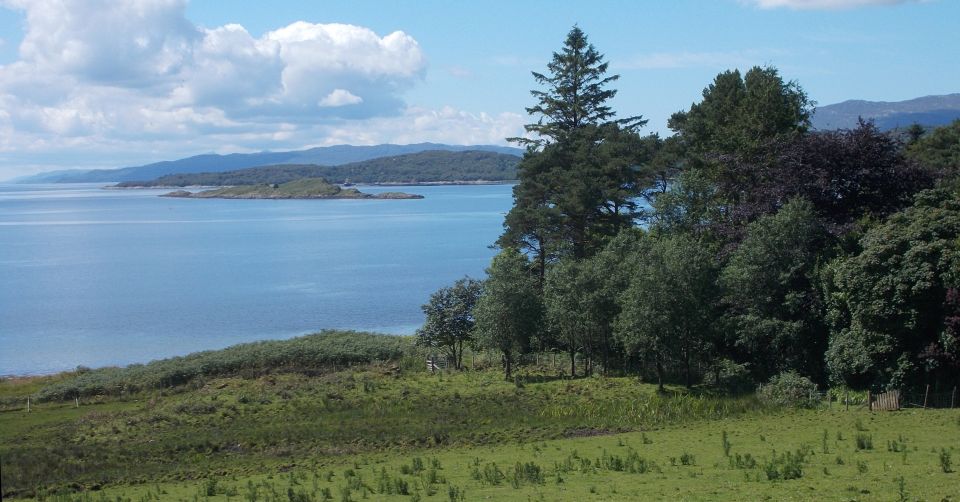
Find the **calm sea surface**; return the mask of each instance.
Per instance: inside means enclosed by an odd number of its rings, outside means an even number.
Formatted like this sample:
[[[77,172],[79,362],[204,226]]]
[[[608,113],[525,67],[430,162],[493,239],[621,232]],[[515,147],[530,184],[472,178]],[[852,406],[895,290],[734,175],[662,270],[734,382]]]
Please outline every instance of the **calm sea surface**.
[[[397,189],[359,187],[368,193],[397,190],[425,195],[423,200],[189,200],[156,197],[167,190],[104,190],[98,185],[0,185],[0,374],[37,374],[88,366],[127,364],[260,339],[286,338],[330,327],[410,334],[424,321],[420,307],[433,291],[465,275],[481,277],[494,252],[488,247],[500,234],[503,216],[512,203],[510,185],[403,187]]]

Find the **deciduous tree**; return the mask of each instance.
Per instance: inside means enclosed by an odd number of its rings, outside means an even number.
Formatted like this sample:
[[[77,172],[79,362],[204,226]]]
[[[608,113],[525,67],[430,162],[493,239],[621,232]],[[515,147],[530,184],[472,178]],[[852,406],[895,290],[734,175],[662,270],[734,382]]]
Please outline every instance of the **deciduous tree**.
[[[429,303],[421,307],[426,317],[425,325],[416,331],[417,345],[443,350],[454,362],[456,369],[461,369],[464,347],[472,341],[473,328],[475,324],[473,310],[482,290],[482,282],[471,278],[466,277],[455,282],[452,286],[442,288],[431,295]]]
[[[532,338],[536,336],[541,325],[543,309],[535,279],[531,274],[530,263],[523,254],[512,248],[505,248],[495,256],[487,271],[488,277],[483,286],[483,293],[477,302],[474,312],[476,322],[475,331],[477,342],[481,346],[499,351],[502,355],[506,379],[511,378],[513,360],[517,355],[525,353],[529,350]]]

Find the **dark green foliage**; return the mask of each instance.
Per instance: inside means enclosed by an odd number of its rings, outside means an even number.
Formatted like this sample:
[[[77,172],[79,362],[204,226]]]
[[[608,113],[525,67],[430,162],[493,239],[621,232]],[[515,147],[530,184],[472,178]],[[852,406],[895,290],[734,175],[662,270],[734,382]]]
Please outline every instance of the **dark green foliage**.
[[[166,175],[151,181],[139,181],[123,182],[117,186],[223,186],[283,183],[304,178],[324,178],[333,183],[411,183],[477,181],[507,181],[516,179],[516,166],[520,160],[517,156],[483,151],[449,152],[444,151],[427,151],[418,153],[386,157],[336,166],[302,165],[284,165],[257,167],[223,172],[176,174]]]
[[[872,435],[858,433],[855,438],[855,444],[857,450],[872,450],[873,448]]]
[[[758,152],[767,141],[781,137],[803,133],[808,129],[813,104],[796,82],[784,82],[777,69],[772,67],[753,67],[743,76],[736,70],[723,72],[716,77],[713,83],[703,90],[703,100],[691,106],[689,111],[675,113],[669,120],[668,126],[677,133],[687,148],[699,155],[710,154],[739,154]]]
[[[607,361],[612,352],[612,322],[617,314],[616,290],[605,287],[605,275],[611,273],[600,268],[598,261],[589,259],[579,262],[566,258],[549,269],[544,288],[544,300],[546,316],[551,335],[550,342],[556,347],[566,351],[570,358],[570,376],[576,376],[575,357],[579,351],[591,359],[601,360],[605,371],[608,366]]]
[[[729,460],[730,466],[737,469],[755,469],[758,464],[756,459],[749,453],[742,455],[736,452]]]
[[[416,343],[420,346],[443,350],[454,363],[456,369],[461,369],[464,347],[472,342],[475,322],[473,312],[476,303],[482,292],[482,282],[466,277],[455,282],[453,286],[442,288],[431,295],[429,303],[421,306],[426,318],[425,324],[416,333]]]
[[[762,400],[779,405],[798,407],[807,407],[814,406],[818,401],[817,386],[807,378],[793,371],[787,371],[772,377],[768,383],[762,386],[757,396]]]
[[[616,90],[608,89],[607,85],[619,79],[618,75],[606,76],[608,64],[594,46],[588,42],[586,34],[575,25],[567,35],[562,51],[553,53],[552,61],[548,64],[549,75],[532,72],[537,83],[546,87],[546,90],[533,90],[530,94],[537,99],[537,104],[527,109],[527,114],[544,117],[538,123],[527,125],[526,130],[548,141],[562,141],[564,136],[587,125],[606,123],[616,114],[607,102],[617,94]],[[632,117],[614,122],[629,125],[646,123],[639,117]]]
[[[496,255],[487,271],[488,278],[484,284],[483,293],[476,305],[474,312],[476,323],[476,338],[479,346],[497,351],[502,355],[506,378],[511,379],[513,359],[529,350],[531,340],[538,332],[543,315],[543,309],[534,279],[530,274],[529,261],[515,249],[507,248]]]
[[[517,489],[526,484],[531,484],[538,485],[544,483],[544,473],[540,466],[533,462],[524,462],[526,463],[517,462],[514,467],[513,471],[507,476],[513,488]]]
[[[952,473],[952,455],[950,451],[946,449],[941,449],[938,459],[942,472],[947,473]]]
[[[906,150],[907,155],[926,168],[936,170],[942,177],[954,179],[960,174],[960,119],[951,124],[936,129],[931,133],[911,143]]]
[[[713,306],[716,296],[716,267],[712,255],[702,242],[684,235],[650,236],[642,240],[631,257],[629,286],[619,299],[620,313],[616,320],[615,334],[629,354],[643,354],[654,360],[659,383],[663,384],[664,366],[668,361],[676,361],[683,369],[687,386],[692,385],[692,366],[710,345],[715,317]]]
[[[757,380],[764,380],[779,372],[787,370],[804,371],[818,377],[822,375],[822,355],[826,347],[827,329],[823,322],[823,308],[817,285],[817,266],[827,242],[827,234],[815,215],[813,205],[802,199],[793,199],[775,214],[761,218],[749,226],[746,237],[729,259],[720,276],[727,313],[736,329],[733,341],[737,352],[748,362]]]
[[[324,331],[320,333],[281,341],[264,341],[238,345],[216,351],[208,351],[121,368],[104,368],[78,374],[72,378],[44,387],[38,394],[39,400],[62,400],[77,397],[101,395],[116,395],[150,389],[160,389],[184,385],[202,378],[242,374],[253,376],[275,372],[319,373],[348,365],[399,359],[412,349],[412,338],[347,331]],[[191,412],[207,412],[198,408],[190,408]]]
[[[635,131],[646,122],[639,117],[613,120],[615,114],[607,103],[617,92],[607,88],[618,76],[606,76],[607,64],[579,28],[575,27],[568,34],[561,52],[554,53],[548,75],[534,73],[535,79],[547,89],[531,91],[538,103],[526,111],[539,119],[525,128],[539,138],[513,138],[529,147],[518,168],[519,183],[514,190],[515,203],[504,223],[505,231],[497,243],[502,247],[513,247],[534,254],[542,280],[548,262],[559,256],[572,256],[579,260],[597,252],[605,239],[632,225],[637,214],[637,199],[650,183],[651,176],[639,167],[649,160],[657,141],[643,141]]]
[[[739,364],[728,358],[722,358],[712,361],[710,370],[704,376],[704,384],[713,386],[719,390],[731,394],[742,394],[754,391],[756,384],[749,371],[747,363]]]
[[[484,465],[482,471],[475,467],[473,473],[473,478],[486,484],[497,486],[506,479],[506,475],[499,469],[495,463],[489,463]]]
[[[958,367],[950,362],[956,358],[957,334],[948,329],[948,320],[954,316],[948,293],[960,283],[960,201],[952,190],[939,189],[919,193],[913,206],[892,216],[867,232],[860,241],[861,251],[856,255],[840,258],[830,264],[825,274],[828,303],[828,318],[833,328],[826,356],[832,379],[857,388],[865,388],[871,385],[897,387],[916,382],[924,372],[943,379],[958,375]]]
[[[772,453],[771,457],[764,466],[764,470],[768,480],[785,480],[798,479],[803,476],[803,468],[807,458],[809,451],[804,449],[800,449],[794,452],[788,451],[782,454]]]

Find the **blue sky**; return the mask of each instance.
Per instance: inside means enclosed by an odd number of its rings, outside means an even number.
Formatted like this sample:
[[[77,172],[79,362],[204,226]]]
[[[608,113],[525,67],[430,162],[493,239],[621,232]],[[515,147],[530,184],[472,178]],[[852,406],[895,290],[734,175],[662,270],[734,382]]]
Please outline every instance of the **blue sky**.
[[[853,99],[896,101],[926,95],[960,92],[960,2],[953,0],[704,0],[567,2],[563,1],[352,1],[74,0],[0,0],[0,180],[50,169],[118,167],[199,154],[294,149],[335,144],[406,143],[428,141],[463,144],[496,143],[520,133],[534,83],[529,71],[542,71],[572,25],[578,24],[621,76],[614,105],[622,116],[641,114],[650,120],[646,130],[667,135],[666,120],[672,112],[688,107],[720,70],[775,65],[786,78],[796,80],[820,105]]]

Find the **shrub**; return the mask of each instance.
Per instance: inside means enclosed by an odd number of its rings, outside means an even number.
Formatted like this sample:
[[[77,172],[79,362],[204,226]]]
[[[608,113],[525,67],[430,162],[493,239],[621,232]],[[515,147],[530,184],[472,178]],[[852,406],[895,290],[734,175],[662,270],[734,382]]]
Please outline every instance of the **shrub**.
[[[944,473],[952,473],[952,463],[951,452],[942,448],[939,457],[940,464],[941,468]]]
[[[747,364],[738,364],[728,359],[722,359],[716,363],[712,373],[704,375],[704,384],[716,386],[718,388],[732,394],[740,394],[747,393],[755,386],[755,382],[751,377]]]
[[[763,401],[785,406],[802,407],[810,407],[817,403],[816,397],[817,387],[813,382],[793,371],[787,371],[773,377],[766,385],[762,386],[758,393],[759,398]]]

